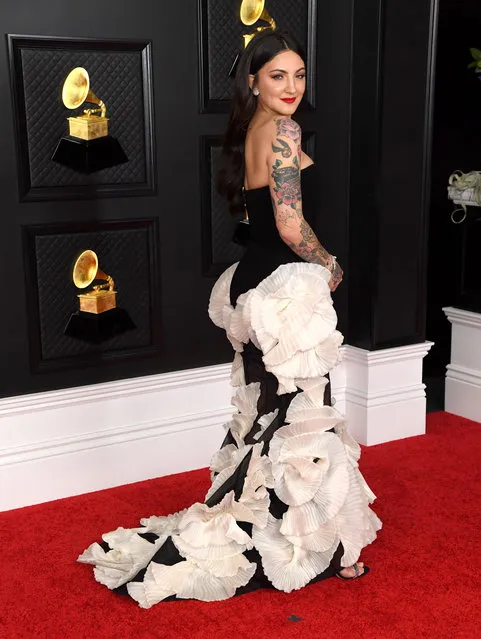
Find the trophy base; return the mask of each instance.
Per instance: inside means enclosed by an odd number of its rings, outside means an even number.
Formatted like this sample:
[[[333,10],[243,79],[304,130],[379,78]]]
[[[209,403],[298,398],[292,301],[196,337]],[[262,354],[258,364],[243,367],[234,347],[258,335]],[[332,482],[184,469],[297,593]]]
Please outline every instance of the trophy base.
[[[96,314],[101,314],[116,307],[116,291],[106,291],[103,290],[99,291],[92,291],[86,294],[78,294],[80,311]]]
[[[110,136],[102,137],[90,140],[86,140],[69,136],[66,136],[61,138],[52,156],[51,160],[59,163],[81,173],[88,174],[127,162],[128,159],[117,139]]]
[[[105,341],[128,330],[137,328],[127,313],[124,309],[114,308],[99,314],[95,314],[82,311],[78,311],[72,314],[65,329],[64,334],[70,337],[92,343],[97,344]]]

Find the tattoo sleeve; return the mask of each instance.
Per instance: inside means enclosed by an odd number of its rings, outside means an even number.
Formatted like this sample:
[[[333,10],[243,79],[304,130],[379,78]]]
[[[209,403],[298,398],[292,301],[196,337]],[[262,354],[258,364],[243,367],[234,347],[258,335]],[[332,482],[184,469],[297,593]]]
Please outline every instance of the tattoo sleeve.
[[[320,243],[311,227],[304,218],[300,221],[299,228],[299,238],[294,238],[298,241],[288,241],[287,244],[294,252],[306,261],[323,265],[326,265],[330,259],[330,254]]]
[[[303,216],[302,211],[301,177],[300,162],[302,152],[301,145],[301,131],[299,125],[289,118],[276,119],[276,135],[275,140],[272,144],[272,168],[270,184],[272,204],[278,230],[282,238],[291,249],[300,257],[306,261],[319,264],[324,266],[330,261],[330,254],[320,243],[312,229]],[[285,160],[290,160],[289,164],[285,164]]]

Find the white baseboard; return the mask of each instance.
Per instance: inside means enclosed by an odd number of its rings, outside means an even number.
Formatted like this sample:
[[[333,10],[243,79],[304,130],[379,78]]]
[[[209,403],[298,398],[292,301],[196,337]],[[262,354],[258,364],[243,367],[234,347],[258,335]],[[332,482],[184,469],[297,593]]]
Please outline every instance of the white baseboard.
[[[422,382],[422,367],[423,359],[431,347],[433,342],[425,342],[400,347],[385,349],[378,351],[370,351],[347,345],[343,349],[343,362],[332,374],[333,385],[340,388],[341,403],[337,408],[346,415],[349,430],[359,443],[366,445],[372,445],[425,433],[426,415],[426,405],[425,386]],[[337,395],[334,387],[333,394]]]
[[[233,409],[230,403],[230,364],[210,367],[36,394],[0,399],[0,510],[6,510],[206,466],[224,437],[222,425],[230,419]]]
[[[229,420],[234,409],[231,405],[230,364],[214,366],[56,391],[0,399],[0,511],[11,509],[207,466],[224,437],[223,424]],[[421,379],[422,359],[431,345],[427,343],[370,353],[350,346],[343,346],[344,361],[331,375],[333,396],[338,410],[347,416],[349,428],[359,442],[367,445],[423,433],[425,421],[425,394]]]
[[[452,326],[451,354],[450,363],[447,367],[445,390],[445,411],[476,421],[481,422],[481,314],[452,307],[447,307],[443,309]]]

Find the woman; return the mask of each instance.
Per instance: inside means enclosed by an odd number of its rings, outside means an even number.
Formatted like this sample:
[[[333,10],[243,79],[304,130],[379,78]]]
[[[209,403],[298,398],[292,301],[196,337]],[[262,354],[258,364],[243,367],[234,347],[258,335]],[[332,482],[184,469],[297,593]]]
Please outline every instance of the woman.
[[[232,370],[232,385],[238,388],[232,402],[238,410],[226,426],[227,436],[211,462],[212,484],[204,501],[171,516],[142,519],[140,528],[128,530],[120,528],[103,536],[103,544],[92,544],[78,559],[94,565],[96,579],[111,589],[130,594],[144,609],[164,600],[181,599],[220,600],[265,586],[289,592],[333,575],[349,581],[367,574],[368,568],[357,560],[363,547],[373,541],[381,523],[368,506],[375,498],[358,470],[359,447],[345,429],[341,415],[331,407],[327,373],[337,364],[342,337],[336,329],[337,318],[329,295],[342,281],[342,269],[319,242],[303,214],[312,205],[315,188],[312,160],[301,151],[301,128],[291,119],[305,91],[305,58],[297,42],[290,35],[268,31],[255,36],[241,56],[236,73],[234,97],[223,149],[224,162],[217,182],[233,214],[247,209],[251,236],[245,255],[219,278],[211,294],[209,313],[214,323],[225,329],[236,352]]]

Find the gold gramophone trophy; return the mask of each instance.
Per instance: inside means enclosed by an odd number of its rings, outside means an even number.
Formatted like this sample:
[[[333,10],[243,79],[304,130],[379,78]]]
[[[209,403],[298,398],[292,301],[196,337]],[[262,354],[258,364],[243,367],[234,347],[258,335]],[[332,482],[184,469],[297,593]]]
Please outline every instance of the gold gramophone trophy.
[[[244,49],[255,35],[267,29],[276,30],[276,24],[273,18],[269,14],[265,8],[265,0],[243,0],[240,7],[240,18],[242,23],[247,26],[251,26],[260,21],[266,22],[268,26],[258,26],[253,33],[243,34],[244,44]]]
[[[246,26],[251,26],[260,21],[267,23],[267,25],[262,25],[255,28],[254,32],[250,33],[246,33],[242,35],[243,41],[243,48],[246,47],[256,34],[268,29],[276,30],[276,23],[265,8],[265,0],[242,0],[239,12],[239,17],[242,23]],[[229,72],[229,77],[234,77],[238,62],[240,56],[240,52],[238,52],[232,65]]]
[[[82,67],[76,67],[70,71],[63,84],[62,91],[62,101],[65,107],[72,110],[79,108],[85,103],[96,105],[96,108],[86,108],[80,115],[68,117],[69,135],[61,138],[51,159],[82,173],[90,173],[125,162],[127,158],[117,139],[109,135],[108,128],[109,119],[106,115],[106,104],[94,94],[90,86],[90,79],[87,70]]]
[[[79,310],[72,314],[65,330],[66,335],[87,341],[96,343],[104,341],[127,330],[135,328],[134,324],[125,310],[117,308],[116,299],[117,293],[114,289],[114,282],[113,278],[100,269],[96,253],[89,249],[83,251],[76,260],[73,269],[72,279],[76,287],[80,289],[86,289],[97,281],[102,281],[102,284],[94,284],[90,290],[77,295],[79,302]]]
[[[62,90],[62,100],[66,108],[73,110],[81,106],[85,102],[98,105],[98,108],[92,109],[85,109],[82,115],[74,117],[68,117],[69,125],[69,134],[73,137],[89,140],[108,136],[108,122],[109,118],[106,117],[106,107],[103,101],[98,98],[93,92],[90,87],[90,80],[88,72],[83,67],[76,67],[68,75],[64,83]]]
[[[95,280],[104,280],[105,284],[94,285],[91,290],[85,293],[78,294],[80,311],[97,314],[105,312],[116,307],[116,292],[114,289],[114,281],[112,277],[106,274],[99,268],[97,254],[91,250],[85,250],[80,254],[75,263],[73,271],[73,281],[76,287],[80,289],[84,289],[91,285]]]

